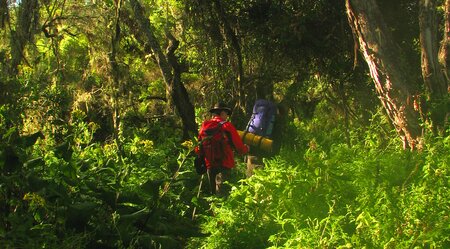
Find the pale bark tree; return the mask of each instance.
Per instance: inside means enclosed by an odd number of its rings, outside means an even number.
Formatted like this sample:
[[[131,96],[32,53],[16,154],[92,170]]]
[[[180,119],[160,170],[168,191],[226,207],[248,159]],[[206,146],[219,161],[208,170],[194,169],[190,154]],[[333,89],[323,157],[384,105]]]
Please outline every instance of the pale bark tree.
[[[375,0],[346,0],[346,6],[348,19],[349,23],[358,42],[359,48],[367,64],[377,92],[381,102],[403,143],[404,148],[414,149],[421,143],[421,130],[419,120],[419,114],[414,108],[415,89],[417,84],[408,72],[408,67],[407,62],[402,59],[400,48],[394,41],[393,37],[385,23]]]
[[[443,36],[439,53],[439,60],[443,68],[447,87],[446,92],[444,104],[446,108],[446,113],[444,119],[444,128],[448,126],[450,117],[449,110],[449,103],[450,83],[450,0],[446,0],[444,7],[444,29]]]
[[[450,46],[450,0],[446,0],[445,2],[444,11],[444,32],[442,41],[439,53],[439,60],[442,65],[444,69],[444,72],[446,76],[447,83],[447,85],[450,79],[450,58],[449,54]]]
[[[445,71],[446,59],[443,60],[444,64],[444,68],[439,62],[439,58],[438,21],[435,0],[420,0],[420,7],[419,19],[420,31],[421,56],[422,64],[422,75],[427,91],[427,102],[426,109],[430,116],[425,116],[426,120],[430,121],[431,127],[434,133],[438,133],[443,134],[445,130],[445,120],[448,113],[448,99],[447,92],[448,80],[445,75]],[[443,45],[441,51],[443,58],[447,57],[448,30],[446,30],[444,36]],[[448,29],[448,20],[445,28]],[[447,11],[448,9],[448,0],[447,2]],[[445,17],[448,18],[448,12]]]

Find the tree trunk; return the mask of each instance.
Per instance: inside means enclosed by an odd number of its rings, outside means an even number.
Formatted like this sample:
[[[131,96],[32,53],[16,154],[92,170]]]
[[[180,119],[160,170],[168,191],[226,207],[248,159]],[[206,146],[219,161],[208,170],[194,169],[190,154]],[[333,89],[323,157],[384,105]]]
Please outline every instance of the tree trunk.
[[[448,113],[447,82],[444,71],[439,62],[438,55],[439,44],[437,36],[438,32],[438,24],[436,12],[436,4],[435,0],[420,0],[420,12],[419,16],[420,34],[422,69],[422,75],[428,94],[427,108],[431,116],[426,118],[431,121],[432,132],[443,134],[445,130],[445,120]],[[444,43],[446,38],[444,36]]]
[[[421,140],[421,130],[419,124],[419,115],[414,109],[414,103],[412,93],[415,89],[414,80],[408,72],[408,67],[405,61],[402,60],[400,49],[393,41],[393,39],[382,17],[379,9],[374,0],[346,0],[346,5],[348,20],[355,36],[358,41],[360,50],[362,53],[367,64],[381,102],[403,143],[404,148],[415,149]]]
[[[116,9],[114,24],[114,31],[111,37],[111,51],[109,54],[109,59],[112,78],[112,82],[110,87],[111,95],[112,113],[113,133],[113,137],[119,149],[120,154],[122,157],[123,153],[122,146],[119,139],[119,120],[120,112],[119,107],[118,100],[120,89],[120,71],[116,56],[117,56],[117,52],[120,42],[121,37],[120,20],[121,7],[122,1],[118,0],[117,2]]]
[[[173,102],[182,120],[183,126],[183,139],[190,139],[189,131],[192,135],[197,134],[197,125],[195,121],[195,113],[194,108],[189,99],[189,97],[185,88],[181,81],[181,74],[177,60],[173,53],[179,45],[177,40],[175,45],[172,39],[172,44],[168,49],[169,54],[166,56],[163,52],[153,32],[153,28],[148,18],[145,17],[143,8],[138,0],[132,0],[130,1],[139,30],[130,27],[132,31],[136,33],[136,37],[141,37],[141,32],[155,55],[156,59],[170,95]]]
[[[171,72],[171,68],[162,50],[158,41],[153,32],[153,28],[148,18],[145,16],[143,8],[138,0],[132,0],[130,1],[138,26],[139,30],[132,30],[135,32],[142,32],[147,42],[155,55],[156,60],[161,71],[163,77],[168,87],[171,88],[172,86],[170,85],[173,77]]]
[[[181,80],[181,69],[177,58],[174,53],[179,45],[179,41],[175,39],[171,33],[167,32],[166,35],[170,41],[169,47],[167,49],[167,57],[169,62],[173,69],[173,78],[171,96],[174,103],[178,108],[178,112],[184,122],[185,129],[183,131],[183,139],[189,139],[189,130],[197,134],[197,125],[195,121],[195,114],[194,107],[190,101],[188,93]]]
[[[16,22],[16,29],[11,31],[11,59],[10,74],[15,75],[18,73],[18,67],[24,58],[23,54],[27,43],[32,41],[36,32],[39,18],[39,2],[36,0],[23,0],[19,6],[18,18]]]
[[[449,54],[450,46],[450,0],[446,0],[445,3],[444,10],[444,32],[442,41],[439,53],[439,60],[444,69],[444,74],[446,75],[447,85],[449,84],[450,78],[450,58]]]
[[[3,29],[9,21],[9,13],[8,0],[0,0],[0,29]]]

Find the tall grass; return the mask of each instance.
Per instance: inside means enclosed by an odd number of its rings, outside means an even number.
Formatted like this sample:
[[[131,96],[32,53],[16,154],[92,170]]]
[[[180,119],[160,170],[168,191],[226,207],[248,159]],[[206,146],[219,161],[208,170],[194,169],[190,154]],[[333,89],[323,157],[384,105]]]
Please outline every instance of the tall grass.
[[[363,131],[352,131],[352,144],[345,143],[338,126],[324,133],[322,129],[298,123],[291,130],[296,132],[293,143],[299,143],[297,147],[284,148],[281,155],[265,160],[265,169],[257,170],[255,175],[236,184],[228,200],[211,202],[211,216],[203,216],[201,228],[207,237],[203,239],[192,239],[189,248],[450,248],[450,222],[449,218],[450,204],[449,177],[450,151],[450,138],[426,138],[424,151],[418,152],[402,151],[395,136],[385,137],[375,116],[372,126]]]

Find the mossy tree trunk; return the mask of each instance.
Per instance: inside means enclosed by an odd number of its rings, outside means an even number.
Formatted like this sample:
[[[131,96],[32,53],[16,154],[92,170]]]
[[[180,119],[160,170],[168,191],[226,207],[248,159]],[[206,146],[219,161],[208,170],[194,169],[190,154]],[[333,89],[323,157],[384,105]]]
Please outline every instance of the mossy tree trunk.
[[[143,7],[138,0],[130,0],[131,5],[138,29],[131,28],[133,33],[142,33],[140,34],[135,34],[139,37],[145,38],[145,41],[154,54],[170,95],[171,96],[171,100],[175,106],[177,111],[181,118],[183,125],[183,138],[187,139],[191,137],[191,135],[197,134],[197,125],[195,121],[195,114],[194,107],[190,101],[188,94],[181,80],[181,71],[177,59],[174,54],[174,52],[178,47],[178,42],[172,35],[168,34],[170,42],[169,48],[167,50],[167,54],[164,53],[156,37],[153,32],[154,29],[149,19],[145,16]]]

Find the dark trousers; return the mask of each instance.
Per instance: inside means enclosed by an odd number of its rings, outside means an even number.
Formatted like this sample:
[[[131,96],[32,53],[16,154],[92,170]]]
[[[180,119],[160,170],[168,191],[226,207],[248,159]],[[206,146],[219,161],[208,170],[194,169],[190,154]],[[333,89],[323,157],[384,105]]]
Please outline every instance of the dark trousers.
[[[207,173],[211,192],[214,195],[227,196],[230,190],[229,186],[224,185],[223,183],[228,180],[230,179],[231,171],[231,169],[220,166],[221,167],[214,167],[207,169]]]

